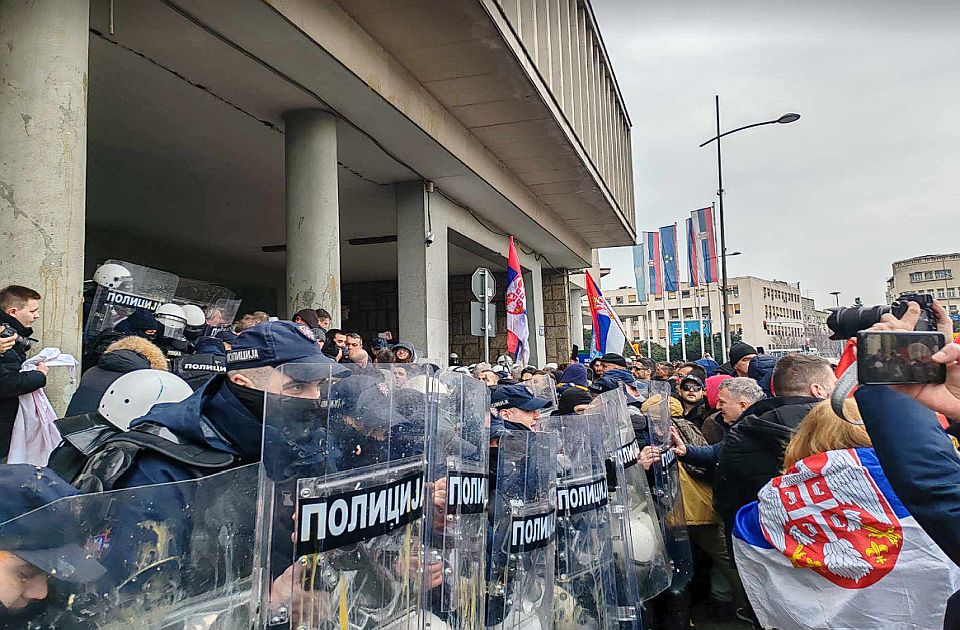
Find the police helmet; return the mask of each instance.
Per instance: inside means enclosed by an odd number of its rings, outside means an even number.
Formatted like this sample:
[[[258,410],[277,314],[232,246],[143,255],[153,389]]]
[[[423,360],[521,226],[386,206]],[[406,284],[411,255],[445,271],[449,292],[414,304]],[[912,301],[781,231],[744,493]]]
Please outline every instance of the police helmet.
[[[93,280],[96,284],[111,289],[118,288],[132,281],[132,275],[128,269],[121,265],[113,263],[107,263],[98,267],[94,273]]]
[[[648,563],[652,561],[657,547],[657,538],[653,532],[653,526],[648,515],[644,513],[637,515],[631,515],[629,518],[632,535],[633,561],[640,563]]]
[[[166,371],[151,369],[143,369],[127,373],[115,380],[101,398],[98,411],[107,421],[126,431],[131,421],[144,415],[156,404],[182,401],[192,394],[193,390],[183,379]]]
[[[157,308],[155,315],[156,319],[169,330],[182,330],[185,326],[187,322],[187,317],[183,308],[177,304],[171,303],[166,303]]]
[[[203,311],[199,306],[192,304],[184,304],[182,307],[185,317],[187,327],[200,327],[206,325],[206,317]]]

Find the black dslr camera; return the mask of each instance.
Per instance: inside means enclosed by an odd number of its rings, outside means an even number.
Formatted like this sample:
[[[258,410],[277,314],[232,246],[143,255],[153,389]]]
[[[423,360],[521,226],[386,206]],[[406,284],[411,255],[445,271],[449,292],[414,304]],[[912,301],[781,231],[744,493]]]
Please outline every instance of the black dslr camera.
[[[843,340],[856,336],[859,331],[869,328],[880,321],[883,314],[890,313],[900,319],[907,311],[909,302],[917,302],[921,309],[921,315],[914,331],[937,331],[937,317],[933,307],[933,296],[928,294],[920,294],[904,293],[890,305],[878,305],[872,306],[829,308],[830,314],[827,320],[827,325],[834,334],[829,339],[834,340]]]

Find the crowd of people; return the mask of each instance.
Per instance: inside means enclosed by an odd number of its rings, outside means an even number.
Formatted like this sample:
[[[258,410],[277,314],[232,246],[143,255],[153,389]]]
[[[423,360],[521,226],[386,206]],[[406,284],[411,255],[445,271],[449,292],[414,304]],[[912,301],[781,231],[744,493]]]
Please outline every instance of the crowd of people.
[[[636,456],[656,497],[663,487],[661,473],[671,469],[680,488],[682,521],[694,553],[690,574],[643,605],[647,628],[691,628],[693,603],[705,602],[712,619],[738,619],[757,628],[960,628],[960,526],[960,463],[955,436],[960,433],[960,345],[953,343],[932,357],[948,371],[946,385],[864,386],[843,401],[831,401],[837,382],[836,366],[816,354],[792,353],[777,360],[737,341],[722,364],[709,357],[693,362],[662,362],[610,352],[585,363],[515,365],[509,356],[467,365],[452,354],[444,367],[485,384],[489,393],[490,467],[495,467],[497,445],[507,432],[539,432],[543,426],[542,409],[562,417],[590,413],[599,395],[622,390],[640,447]],[[270,395],[317,400],[320,377],[296,378],[279,367],[289,365],[325,365],[325,378],[342,379],[353,405],[366,388],[414,381],[417,349],[386,330],[373,340],[331,326],[329,311],[305,308],[284,321],[259,311],[239,317],[233,326],[202,324],[173,345],[163,343],[165,326],[160,316],[135,309],[104,334],[85,338],[82,374],[65,416],[56,422],[62,440],[47,462],[0,465],[0,626],[22,627],[48,595],[48,581],[96,579],[106,568],[78,557],[76,573],[60,576],[55,554],[20,532],[17,546],[4,539],[4,524],[60,498],[196,479],[260,461],[266,399]],[[0,451],[7,454],[24,395],[43,390],[50,368],[42,362],[23,372],[21,368],[38,342],[31,325],[38,319],[42,296],[30,287],[10,286],[0,290]],[[886,314],[875,330],[912,330],[920,311],[913,305],[901,320]],[[371,452],[358,441],[354,450],[339,447],[338,457],[367,461]],[[668,410],[666,439],[654,427],[660,410]],[[936,305],[941,331],[953,335],[948,316]],[[67,549],[81,542],[62,532],[58,548]],[[663,523],[675,513],[660,510],[657,516]],[[420,394],[426,391],[428,378],[420,375]]]

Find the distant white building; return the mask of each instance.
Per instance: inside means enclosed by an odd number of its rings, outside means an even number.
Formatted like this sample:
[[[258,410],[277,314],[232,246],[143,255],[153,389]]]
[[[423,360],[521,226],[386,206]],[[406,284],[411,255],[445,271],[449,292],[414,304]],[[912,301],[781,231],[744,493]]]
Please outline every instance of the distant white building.
[[[904,293],[925,293],[933,296],[954,316],[960,316],[960,253],[925,255],[893,262],[892,267],[893,274],[887,281],[887,302],[889,303]]]
[[[747,276],[729,278],[728,285],[731,332],[742,336],[745,343],[771,350],[801,349],[808,348],[832,356],[836,353],[836,344],[827,340],[829,333],[826,327],[827,312],[816,309],[814,301],[802,295],[798,284]],[[681,283],[680,300],[676,293],[667,293],[665,305],[662,298],[643,304],[638,302],[636,290],[630,287],[604,291],[604,296],[622,320],[629,340],[645,350],[646,340],[665,346],[669,334],[670,344],[679,343],[681,326],[681,305],[683,310],[683,327],[687,333],[700,330],[701,321],[706,338],[722,330],[722,297],[718,283],[691,289],[687,283]],[[591,325],[588,305],[584,299],[582,306],[585,334],[589,338]]]

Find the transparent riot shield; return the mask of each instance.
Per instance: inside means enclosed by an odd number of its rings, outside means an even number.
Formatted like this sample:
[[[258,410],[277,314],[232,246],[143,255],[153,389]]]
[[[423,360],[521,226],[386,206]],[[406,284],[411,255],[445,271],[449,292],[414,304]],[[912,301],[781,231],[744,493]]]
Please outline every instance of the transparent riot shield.
[[[608,508],[608,481],[605,461],[604,418],[598,414],[552,416],[541,421],[541,430],[559,434],[557,468],[557,556],[554,598],[554,625],[559,630],[578,628],[618,628],[620,624],[618,607],[610,512]]]
[[[421,596],[424,569],[439,571],[440,565],[425,567],[422,555],[422,520],[424,497],[424,434],[436,395],[430,388],[435,379],[426,366],[411,365],[379,366],[395,377],[390,381],[378,370],[351,371],[332,363],[291,363],[276,369],[266,399],[261,467],[260,506],[256,573],[261,627],[312,630],[334,625],[343,629],[383,630],[419,627],[422,607]],[[403,386],[423,376],[425,389]]]
[[[693,559],[684,512],[681,485],[680,464],[672,450],[671,435],[672,421],[669,408],[670,384],[660,381],[638,381],[638,387],[644,400],[643,409],[648,425],[648,443],[658,448],[661,457],[652,467],[654,482],[653,492],[668,552],[673,563],[674,573],[670,589],[679,593],[689,582],[693,573]]]
[[[30,588],[22,581],[24,600],[0,610],[0,627],[57,629],[224,630],[251,627],[250,595],[257,492],[257,465],[251,465],[194,480],[67,497],[0,525],[0,550],[28,564],[35,578],[49,582],[46,589]]]
[[[611,505],[616,566],[618,570],[618,598],[622,608],[621,613],[625,626],[640,627],[640,611],[636,608],[639,602],[648,600],[670,587],[673,570],[664,540],[659,518],[645,472],[637,460],[641,448],[627,406],[623,389],[608,391],[594,399],[587,413],[602,413],[607,423],[608,455],[608,470],[612,470],[609,499]]]
[[[534,396],[550,401],[550,405],[541,409],[541,416],[545,416],[549,415],[558,408],[558,398],[556,384],[553,378],[547,374],[535,375],[522,383],[527,387]]]
[[[555,557],[557,434],[550,432],[508,431],[500,437],[497,452],[497,473],[493,498],[493,515],[492,532],[488,551],[487,626],[502,629],[545,630],[553,625],[553,590],[555,575]]]
[[[425,572],[424,592],[425,608],[424,622],[433,630],[445,628],[480,629],[485,625],[484,582],[479,577],[485,574],[485,546],[488,522],[487,509],[489,493],[489,427],[486,421],[489,413],[489,388],[469,375],[445,369],[428,382],[428,390],[436,399],[435,413],[431,414],[428,427],[427,474],[424,527],[424,544],[427,566],[441,570]]]
[[[93,339],[103,331],[113,329],[118,323],[138,311],[153,313],[159,306],[173,299],[179,279],[174,274],[118,260],[108,260],[105,264],[114,264],[123,268],[129,273],[118,277],[111,287],[98,285],[94,296],[84,334],[84,340]]]
[[[201,308],[204,312],[206,323],[204,334],[213,335],[232,326],[235,320],[241,302],[230,289],[210,283],[186,278],[180,278],[175,295],[175,301],[179,304],[192,304]]]

